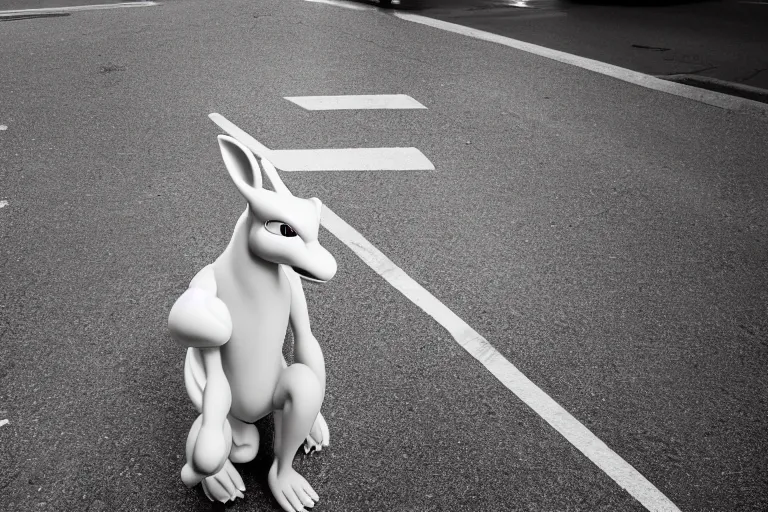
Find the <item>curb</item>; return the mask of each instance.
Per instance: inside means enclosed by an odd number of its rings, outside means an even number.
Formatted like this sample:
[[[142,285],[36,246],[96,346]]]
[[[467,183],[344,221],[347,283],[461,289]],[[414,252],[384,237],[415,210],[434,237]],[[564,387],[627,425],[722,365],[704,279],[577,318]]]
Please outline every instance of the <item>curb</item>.
[[[672,75],[658,77],[607,63],[552,49],[493,33],[425,16],[394,11],[393,15],[398,18],[430,27],[519,50],[594,72],[645,88],[670,94],[724,109],[762,117],[768,120],[768,101],[759,101],[733,95],[734,87],[729,87],[725,93],[675,82],[667,78]]]
[[[704,76],[689,74],[675,74],[671,75],[656,75],[657,78],[685,85],[687,85],[722,93],[768,104],[768,89],[759,88],[742,84]]]

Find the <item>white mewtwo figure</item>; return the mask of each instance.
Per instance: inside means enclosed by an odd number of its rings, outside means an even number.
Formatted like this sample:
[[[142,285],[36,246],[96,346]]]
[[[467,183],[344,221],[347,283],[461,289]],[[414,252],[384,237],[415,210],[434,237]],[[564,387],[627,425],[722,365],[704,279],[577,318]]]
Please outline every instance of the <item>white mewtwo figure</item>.
[[[337,268],[335,258],[317,242],[322,204],[317,198],[305,199],[263,188],[261,167],[253,153],[233,138],[220,134],[218,140],[224,162],[232,180],[247,202],[247,208],[237,221],[231,241],[222,254],[193,278],[187,290],[174,304],[169,315],[168,324],[172,337],[188,348],[185,363],[185,383],[188,394],[200,414],[193,424],[186,442],[186,463],[181,472],[182,482],[191,487],[201,482],[208,499],[226,502],[243,496],[244,484],[233,464],[254,460],[259,448],[259,433],[253,423],[274,412],[274,459],[268,475],[268,484],[276,500],[284,510],[291,512],[314,506],[319,497],[306,480],[292,468],[294,456],[302,443],[306,452],[328,446],[330,432],[320,410],[325,391],[325,366],[322,351],[310,328],[307,305],[300,277],[325,283],[335,275]],[[294,336],[294,363],[288,366],[281,352],[289,323]],[[275,170],[266,159],[260,158],[266,172]]]

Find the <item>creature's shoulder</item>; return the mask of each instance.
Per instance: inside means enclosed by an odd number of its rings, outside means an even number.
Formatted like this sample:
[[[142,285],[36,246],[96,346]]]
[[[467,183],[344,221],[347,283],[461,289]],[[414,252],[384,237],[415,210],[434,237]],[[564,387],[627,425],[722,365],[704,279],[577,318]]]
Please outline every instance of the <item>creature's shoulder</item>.
[[[189,288],[195,288],[203,290],[214,296],[217,294],[217,284],[213,264],[209,264],[197,273],[190,283]]]
[[[192,280],[189,287],[174,304],[169,315],[168,324],[171,335],[178,342],[186,347],[205,348],[213,348],[221,346],[228,342],[232,333],[232,322],[229,310],[223,301],[217,298],[217,285],[212,265],[208,265],[199,272]]]

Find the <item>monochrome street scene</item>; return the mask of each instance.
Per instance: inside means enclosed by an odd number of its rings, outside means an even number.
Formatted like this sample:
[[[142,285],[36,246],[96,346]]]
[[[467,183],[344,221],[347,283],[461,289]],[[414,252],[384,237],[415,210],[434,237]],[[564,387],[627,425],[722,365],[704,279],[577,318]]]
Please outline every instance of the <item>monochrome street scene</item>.
[[[768,0],[0,0],[0,510],[12,512],[245,511],[545,511],[768,511]]]

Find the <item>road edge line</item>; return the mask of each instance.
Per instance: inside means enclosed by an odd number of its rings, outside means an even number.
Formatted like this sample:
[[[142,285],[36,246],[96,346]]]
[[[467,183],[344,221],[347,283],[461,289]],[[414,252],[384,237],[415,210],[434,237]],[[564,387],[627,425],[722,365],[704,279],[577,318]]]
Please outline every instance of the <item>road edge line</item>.
[[[668,81],[646,74],[599,61],[536,45],[493,33],[419,15],[406,13],[394,12],[394,16],[403,20],[424,25],[473,38],[502,45],[591,71],[650,89],[689,99],[724,109],[763,116],[768,116],[768,104]]]

